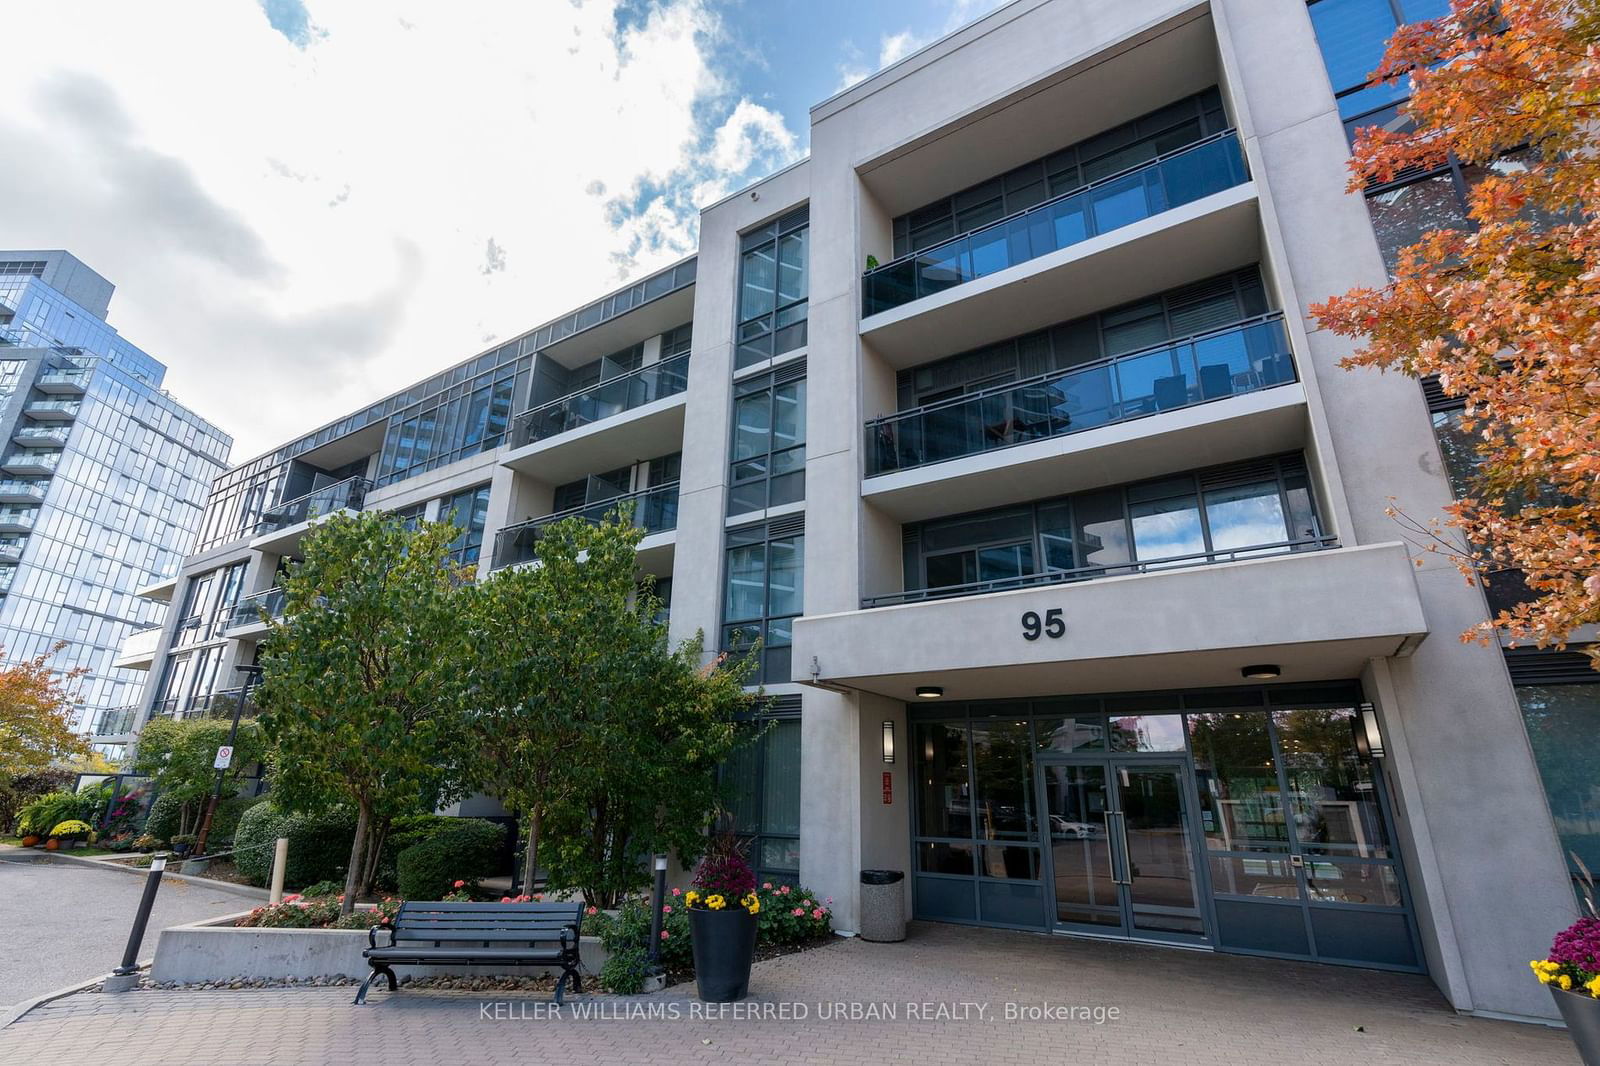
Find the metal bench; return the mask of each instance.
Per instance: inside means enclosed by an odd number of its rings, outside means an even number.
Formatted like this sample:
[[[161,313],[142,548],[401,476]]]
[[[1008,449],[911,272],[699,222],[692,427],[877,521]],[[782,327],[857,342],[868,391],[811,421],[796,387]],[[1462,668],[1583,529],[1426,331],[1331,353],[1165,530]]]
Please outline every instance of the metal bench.
[[[371,984],[380,973],[387,977],[390,992],[398,990],[393,965],[518,966],[561,967],[562,973],[555,988],[554,1001],[561,1004],[569,977],[574,991],[583,992],[578,969],[580,958],[580,932],[583,909],[582,903],[490,903],[404,902],[392,920],[369,930],[369,948],[362,953],[373,967],[354,1000],[362,1005]],[[378,933],[387,931],[390,943],[379,946]]]

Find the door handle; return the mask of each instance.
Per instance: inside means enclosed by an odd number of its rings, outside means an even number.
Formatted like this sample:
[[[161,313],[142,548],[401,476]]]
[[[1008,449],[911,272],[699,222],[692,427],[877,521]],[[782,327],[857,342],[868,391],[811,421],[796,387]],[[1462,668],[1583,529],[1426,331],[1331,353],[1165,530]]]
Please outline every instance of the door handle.
[[[1119,883],[1130,886],[1133,884],[1131,876],[1131,862],[1126,825],[1126,813],[1120,810],[1116,812],[1118,821],[1123,863],[1124,877]]]
[[[1111,883],[1120,883],[1116,872],[1115,849],[1112,842],[1111,823],[1116,812],[1108,810],[1103,813],[1106,829],[1106,837],[1108,868],[1108,877]]]

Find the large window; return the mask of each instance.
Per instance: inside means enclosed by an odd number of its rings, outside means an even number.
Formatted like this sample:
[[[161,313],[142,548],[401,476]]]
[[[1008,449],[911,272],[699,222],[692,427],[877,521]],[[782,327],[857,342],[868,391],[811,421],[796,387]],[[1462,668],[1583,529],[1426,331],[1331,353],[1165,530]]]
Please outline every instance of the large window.
[[[1555,823],[1556,832],[1572,872],[1576,890],[1580,873],[1576,860],[1600,876],[1600,677],[1584,654],[1529,651],[1507,655],[1530,744]]]
[[[1380,64],[1389,38],[1400,25],[1442,17],[1450,13],[1450,0],[1310,0],[1309,11],[1340,112],[1350,129],[1384,119],[1372,113],[1391,109],[1410,95],[1410,86],[1407,78],[1390,85],[1366,86],[1369,76]]]
[[[727,535],[723,649],[736,654],[748,653],[760,642],[760,662],[752,683],[778,683],[790,681],[793,620],[803,613],[804,539],[803,516],[795,516],[730,531]]]
[[[395,413],[389,420],[378,468],[377,484],[386,485],[497,447],[508,427],[519,377],[526,379],[529,359],[504,363],[490,371],[452,385],[436,396]]]
[[[450,546],[452,557],[458,565],[475,564],[480,557],[489,506],[490,485],[484,484],[455,494],[440,501],[439,520],[453,522],[461,532]]]
[[[1321,546],[1322,535],[1303,458],[1288,454],[1049,500],[907,525],[903,532],[905,594],[868,600],[868,605],[909,598],[980,593],[1040,582],[1091,578],[1161,565],[1191,565],[1213,559],[1232,559]]]
[[[804,499],[806,411],[805,360],[734,384],[732,456],[727,514],[735,515]]]
[[[189,578],[186,586],[182,608],[175,626],[171,642],[173,648],[213,640],[220,637],[240,598],[246,564],[241,562]]]
[[[748,858],[760,881],[794,883],[799,876],[801,777],[801,726],[797,696],[770,700],[770,709],[743,727],[755,735],[741,746],[723,769],[723,779],[729,795],[729,813],[732,830],[746,843]]]
[[[741,268],[738,307],[738,346],[735,361],[736,370],[804,346],[807,342],[808,258],[809,209],[801,208],[741,237]]]

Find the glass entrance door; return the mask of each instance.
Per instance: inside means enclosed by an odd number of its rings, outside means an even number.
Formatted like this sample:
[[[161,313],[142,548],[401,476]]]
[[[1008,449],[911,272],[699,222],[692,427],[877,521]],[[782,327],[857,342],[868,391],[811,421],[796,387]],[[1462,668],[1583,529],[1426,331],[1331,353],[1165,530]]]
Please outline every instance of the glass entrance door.
[[[1054,925],[1064,929],[1151,939],[1204,940],[1206,931],[1197,882],[1197,840],[1192,809],[1190,772],[1185,764],[1138,759],[1062,760],[1040,759],[1037,773],[1049,844],[1046,850],[1047,880]]]

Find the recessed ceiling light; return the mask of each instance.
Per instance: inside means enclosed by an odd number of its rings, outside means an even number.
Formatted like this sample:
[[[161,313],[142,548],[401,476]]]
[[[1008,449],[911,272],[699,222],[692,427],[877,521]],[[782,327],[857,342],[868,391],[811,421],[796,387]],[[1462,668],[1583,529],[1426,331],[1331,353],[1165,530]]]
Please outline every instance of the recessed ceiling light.
[[[940,686],[917,686],[915,690],[916,696],[920,698],[935,699],[943,696],[945,690]]]
[[[1258,664],[1256,665],[1247,665],[1241,669],[1242,676],[1248,679],[1274,679],[1280,676],[1281,670],[1278,664]]]

